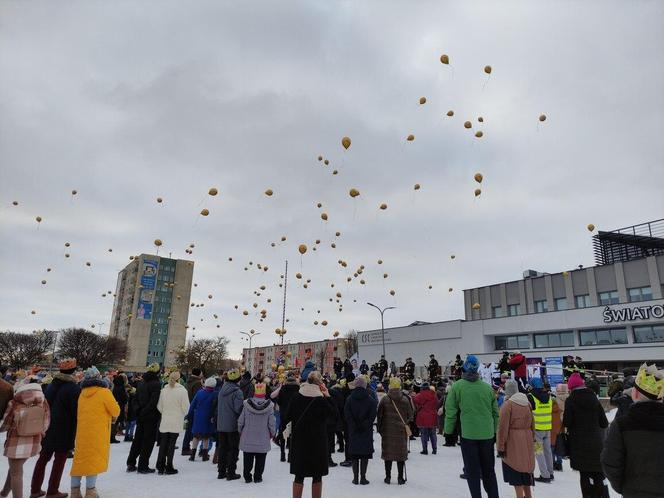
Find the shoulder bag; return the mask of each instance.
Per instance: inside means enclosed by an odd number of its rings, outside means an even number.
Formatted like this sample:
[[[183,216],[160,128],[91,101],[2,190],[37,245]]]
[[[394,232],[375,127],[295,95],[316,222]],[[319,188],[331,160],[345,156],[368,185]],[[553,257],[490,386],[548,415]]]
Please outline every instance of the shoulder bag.
[[[412,432],[409,425],[405,422],[402,416],[393,399],[391,397],[390,400],[396,411],[404,427],[406,434],[407,438],[409,438],[412,436]]]

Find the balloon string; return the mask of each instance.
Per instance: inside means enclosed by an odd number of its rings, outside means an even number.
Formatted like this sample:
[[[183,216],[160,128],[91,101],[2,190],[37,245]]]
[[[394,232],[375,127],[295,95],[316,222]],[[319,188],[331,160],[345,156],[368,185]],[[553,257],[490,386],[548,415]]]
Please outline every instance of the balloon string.
[[[491,77],[491,74],[488,74],[488,76],[485,82],[484,83],[482,89],[482,93],[485,90],[486,86],[488,83]]]

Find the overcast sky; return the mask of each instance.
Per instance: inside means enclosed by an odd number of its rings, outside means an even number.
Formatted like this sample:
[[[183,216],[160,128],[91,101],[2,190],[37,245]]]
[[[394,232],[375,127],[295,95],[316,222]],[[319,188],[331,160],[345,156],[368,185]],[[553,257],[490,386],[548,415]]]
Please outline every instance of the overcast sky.
[[[110,323],[113,298],[100,295],[115,288],[116,278],[131,254],[154,252],[153,239],[163,239],[160,255],[190,258],[183,250],[194,242],[195,279],[192,301],[206,306],[192,309],[188,324],[197,337],[223,334],[231,338],[231,353],[238,355],[243,344],[238,330],[258,330],[257,346],[276,342],[282,304],[280,281],[285,259],[289,259],[288,340],[330,339],[334,330],[379,328],[379,314],[364,303],[398,307],[386,313],[386,326],[463,318],[463,289],[517,279],[526,268],[552,272],[593,264],[589,222],[603,231],[664,217],[664,30],[664,3],[658,1],[492,2],[302,1],[298,2],[152,1],[0,1],[0,330],[29,330]],[[476,171],[484,174],[481,197],[474,197]],[[345,279],[362,264],[366,271],[349,285]],[[312,280],[307,290],[293,277],[297,271]],[[268,319],[261,323],[252,303],[268,310]],[[347,134],[353,144],[346,152],[339,141]],[[341,291],[343,312],[331,301]],[[302,242],[310,249],[301,259],[297,249]],[[362,195],[351,200],[348,189],[357,188]],[[439,63],[442,53],[449,54],[450,66]],[[219,188],[218,197],[207,196],[209,187]],[[319,154],[331,161],[328,167],[317,161]],[[268,273],[255,269],[256,263],[269,266]],[[253,292],[266,285],[259,298]]]

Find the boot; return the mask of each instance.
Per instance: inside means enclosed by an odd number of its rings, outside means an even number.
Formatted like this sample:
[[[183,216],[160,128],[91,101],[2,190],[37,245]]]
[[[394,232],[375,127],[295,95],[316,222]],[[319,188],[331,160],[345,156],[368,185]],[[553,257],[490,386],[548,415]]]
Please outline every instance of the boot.
[[[292,497],[295,498],[302,498],[304,485],[301,483],[296,483],[294,482],[292,486]]]
[[[202,450],[202,461],[205,462],[209,461],[210,459],[209,455],[209,451],[206,449],[204,450]]]
[[[188,460],[193,462],[194,460],[195,462],[196,453],[195,451],[191,451]]]
[[[183,456],[190,456],[191,454],[191,449],[189,448],[183,447],[181,454]]]
[[[214,465],[218,465],[218,455],[219,451],[218,450],[218,446],[215,446],[215,450],[213,454],[213,457],[212,462]]]
[[[386,460],[384,463],[385,467],[385,477],[384,481],[387,485],[391,483],[391,475],[392,461],[390,461]]]
[[[87,488],[86,491],[85,498],[99,498],[99,494],[97,493],[96,488]]]
[[[83,498],[80,487],[72,487],[71,490],[70,494],[70,498]]]
[[[366,475],[368,464],[368,459],[364,458],[366,459],[361,459],[360,464],[360,472],[361,476],[360,483],[362,485],[368,485],[369,483],[370,482],[366,479]]]
[[[397,462],[398,476],[398,485],[402,485],[406,483],[406,480],[404,476],[405,464],[405,462],[401,461],[403,462]]]
[[[322,496],[322,482],[312,483],[312,498],[321,498]]]
[[[334,462],[331,455],[330,455],[328,459],[328,467],[333,468],[337,466],[338,464]]]
[[[358,478],[359,470],[359,460],[353,458],[352,463],[353,478],[352,482],[355,486],[359,484],[359,476]]]
[[[553,467],[555,472],[556,471],[563,471],[563,467],[562,462],[554,462]]]

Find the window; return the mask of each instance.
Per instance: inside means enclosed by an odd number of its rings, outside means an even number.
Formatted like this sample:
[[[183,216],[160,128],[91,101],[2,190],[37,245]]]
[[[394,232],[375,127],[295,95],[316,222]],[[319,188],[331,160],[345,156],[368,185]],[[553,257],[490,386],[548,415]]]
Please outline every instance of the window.
[[[509,336],[495,336],[495,350],[508,350],[529,349],[530,345],[528,335],[513,335]]]
[[[575,296],[576,308],[584,308],[592,306],[591,305],[590,298],[591,297],[587,294],[583,295],[579,295]]]
[[[617,291],[611,291],[609,292],[603,292],[599,293],[599,297],[600,305],[610,305],[619,303],[619,297]]]
[[[650,286],[635,288],[628,289],[628,295],[630,303],[631,302],[646,301],[652,299],[652,291]]]
[[[572,331],[567,331],[563,332],[558,332],[534,334],[534,348],[574,347],[574,336]]]
[[[554,302],[555,306],[555,310],[558,311],[566,310],[568,309],[567,304],[567,299],[565,298],[556,298]]]
[[[664,342],[664,325],[653,325],[651,326],[636,326],[633,328],[634,334],[634,340],[636,343],[659,342]]]
[[[520,305],[518,304],[510,304],[512,305],[508,305],[508,315],[511,316],[516,316],[520,314]]]
[[[617,344],[628,344],[626,328],[617,328],[615,329],[600,329],[582,330],[579,332],[580,346],[612,345]]]
[[[534,302],[535,306],[535,311],[536,313],[540,313],[547,312],[548,310],[548,304],[546,300],[538,300]]]
[[[496,306],[492,307],[492,317],[494,318],[498,318],[503,317],[503,311],[501,306]]]

